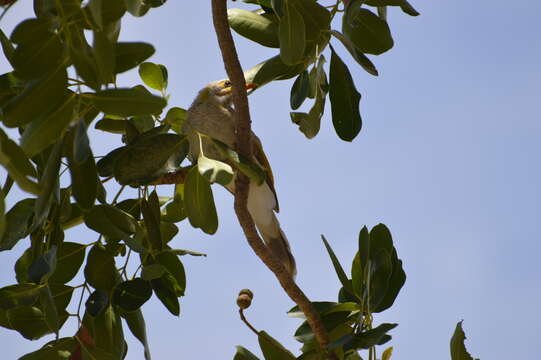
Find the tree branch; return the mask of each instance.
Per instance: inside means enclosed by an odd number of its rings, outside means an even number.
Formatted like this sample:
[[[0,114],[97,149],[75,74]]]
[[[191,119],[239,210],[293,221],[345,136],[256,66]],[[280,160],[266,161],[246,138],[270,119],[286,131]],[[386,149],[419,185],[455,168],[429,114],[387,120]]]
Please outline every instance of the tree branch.
[[[248,242],[255,253],[274,274],[287,294],[299,307],[306,317],[308,322],[314,333],[315,337],[323,352],[327,352],[326,347],[329,342],[329,338],[318,313],[310,301],[294,281],[291,275],[260,238],[247,208],[247,203],[249,180],[239,171],[236,178],[235,209],[240,224]],[[241,67],[228,23],[227,14],[226,0],[212,0],[212,11],[214,25],[227,74],[232,84],[233,102],[235,107],[236,125],[236,150],[248,158],[252,158],[251,133],[251,123],[244,74]],[[332,353],[329,358],[336,358]]]

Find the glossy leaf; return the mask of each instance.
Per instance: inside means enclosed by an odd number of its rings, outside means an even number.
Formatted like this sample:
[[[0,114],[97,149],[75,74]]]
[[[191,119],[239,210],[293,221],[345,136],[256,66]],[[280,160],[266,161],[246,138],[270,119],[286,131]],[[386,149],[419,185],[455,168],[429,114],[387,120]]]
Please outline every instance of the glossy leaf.
[[[134,336],[143,344],[144,348],[144,352],[145,360],[151,360],[150,350],[147,338],[145,321],[141,310],[139,309],[135,311],[123,314],[122,316],[126,321],[128,327]]]
[[[249,11],[241,9],[228,9],[227,14],[230,27],[240,35],[245,37],[264,46],[275,48],[281,47],[278,35],[278,23],[276,18],[271,15],[265,14],[259,14]]]
[[[218,219],[214,202],[214,200],[210,184],[207,179],[200,174],[198,168],[194,167],[188,173],[185,183],[185,206],[189,221],[193,227],[199,228],[209,234],[213,234],[217,231],[218,225]]]
[[[152,56],[155,52],[154,46],[148,43],[140,42],[117,42],[115,50],[115,67],[114,71],[116,74],[121,73],[134,68]]]
[[[237,346],[236,348],[237,350],[234,356],[234,360],[259,360],[259,358],[255,356],[255,355],[245,348],[241,346]]]
[[[6,214],[6,228],[0,243],[0,251],[11,250],[18,241],[28,235],[29,222],[34,213],[35,203],[35,199],[25,199],[16,203]]]
[[[168,251],[164,251],[157,255],[156,258],[157,262],[162,265],[167,272],[171,275],[173,281],[170,282],[171,288],[174,292],[177,297],[183,296],[185,291],[186,285],[186,277],[184,268],[182,263],[174,253]]]
[[[143,16],[147,13],[150,8],[149,4],[143,0],[126,0],[126,5],[128,12],[134,16],[139,17]]]
[[[135,88],[119,88],[115,89],[104,90],[91,94],[86,94],[95,107],[107,114],[122,116],[130,116],[151,114],[158,113],[167,105],[165,99],[140,90]]]
[[[293,110],[297,110],[308,96],[310,86],[308,72],[305,70],[297,77],[291,89],[290,101],[290,105]]]
[[[72,242],[63,242],[60,247],[57,253],[57,257],[56,270],[49,279],[49,282],[64,284],[72,280],[78,272],[84,260],[86,247],[84,245]]]
[[[3,107],[3,123],[8,127],[18,127],[26,124],[38,118],[44,114],[54,109],[65,97],[65,91],[67,84],[67,74],[65,68],[59,68],[49,73],[38,79],[30,81],[25,87],[21,93],[10,100]]]
[[[0,164],[6,169],[10,176],[22,190],[36,195],[39,194],[39,185],[34,180],[29,178],[37,176],[36,170],[25,153],[15,142],[8,138],[6,134],[0,129]]]
[[[374,13],[367,9],[361,7],[363,1],[359,0],[353,0],[347,7],[343,17],[342,30],[343,34],[352,41],[359,51],[366,53],[377,55],[384,53],[393,47],[394,43],[388,24]]]
[[[154,190],[148,199],[142,199],[141,205],[141,209],[148,239],[153,250],[161,251],[163,247],[162,238],[160,227],[160,219],[161,215],[158,200],[157,194]]]
[[[29,306],[34,304],[39,296],[39,292],[42,285],[33,284],[27,283],[11,285],[0,288],[0,308],[5,310],[25,305]]]
[[[139,74],[144,83],[149,87],[156,90],[160,91],[164,91],[167,86],[167,80],[162,69],[163,65],[161,65],[149,62],[143,62],[139,67]]]
[[[367,1],[363,1],[368,5],[373,6],[400,6],[403,12],[407,14],[413,16],[417,16],[421,14],[406,0],[365,0]]]
[[[390,360],[393,352],[393,348],[392,346],[383,351],[382,355],[381,360]]]
[[[341,41],[341,42],[356,62],[363,67],[363,69],[372,75],[378,76],[379,74],[375,66],[372,62],[368,57],[358,50],[351,40],[346,37],[341,33],[335,30],[331,30],[331,34],[336,38]]]
[[[304,21],[302,16],[296,8],[293,1],[286,1],[283,8],[284,12],[284,16],[280,20],[279,30],[280,48],[280,56],[283,62],[287,65],[294,65],[300,63],[303,59],[306,42],[305,27]]]
[[[335,52],[331,45],[331,50],[332,54],[330,68],[330,97],[333,125],[339,137],[345,141],[352,141],[360,131],[362,126],[362,121],[359,110],[359,104],[361,97],[360,93],[356,89],[351,75],[346,65]]]
[[[135,279],[122,282],[123,283],[118,284],[114,290],[112,301],[113,305],[120,307],[123,310],[129,312],[137,310],[147,301],[149,300],[152,295],[152,289],[149,282],[139,278],[135,278]]]
[[[294,355],[275,339],[268,334],[264,331],[260,331],[258,335],[258,341],[261,349],[264,356],[265,360],[295,360],[296,358]]]
[[[91,315],[95,317],[100,315],[107,307],[109,303],[109,298],[106,292],[101,290],[96,290],[90,294],[85,304],[86,311]]]
[[[60,328],[60,321],[58,312],[55,304],[53,298],[50,288],[46,286],[40,289],[39,301],[44,315],[44,319],[51,331],[58,335],[58,332]]]
[[[60,170],[62,146],[61,142],[56,143],[50,152],[47,162],[39,183],[41,190],[35,204],[35,211],[33,221],[33,226],[38,226],[47,218],[53,199],[54,194],[59,190],[59,174]]]
[[[391,339],[386,333],[399,325],[397,324],[384,323],[370,330],[366,331],[354,336],[344,347],[344,350],[357,349],[367,349],[373,346],[377,345],[381,345],[385,343]]]
[[[76,102],[76,95],[72,93],[68,92],[60,105],[52,111],[43,115],[30,123],[25,129],[21,138],[21,147],[29,157],[36,155],[60,138],[66,130],[73,118],[73,113]]]
[[[49,342],[42,347],[38,350],[31,353],[26,354],[19,358],[19,360],[62,360],[69,359],[76,345],[77,341],[72,337],[68,337],[66,338],[62,338]]]
[[[200,154],[198,160],[197,164],[200,174],[204,177],[211,183],[218,183],[226,187],[233,179],[233,170],[230,165],[223,162],[205,157],[203,154]]]
[[[93,51],[97,67],[99,83],[104,84],[110,83],[114,81],[113,77],[115,68],[115,45],[104,31],[93,31]],[[113,0],[108,2],[114,2]]]
[[[7,311],[7,317],[11,328],[17,331],[25,338],[31,340],[36,340],[52,332],[45,321],[45,315],[39,308],[32,306],[19,306],[21,307],[14,308]],[[61,323],[65,322],[67,315],[65,312],[60,315]]]
[[[119,209],[109,205],[95,205],[89,212],[84,215],[85,224],[91,229],[114,239],[124,239],[129,238],[132,234],[136,233],[139,227],[135,219],[129,214]]]
[[[450,344],[451,360],[478,360],[480,359],[474,359],[467,350],[464,343],[466,337],[462,327],[463,320],[457,323],[457,324],[453,335],[451,339]]]
[[[102,244],[96,244],[90,249],[84,271],[85,278],[88,283],[89,284],[96,289],[106,291],[111,290],[117,282],[117,272],[113,255],[107,252]]]
[[[172,107],[174,108],[169,109],[166,115],[165,119],[165,123],[170,125],[173,131],[174,131],[178,134],[182,134],[182,130],[184,122],[187,116],[187,110],[177,107]]]
[[[154,291],[157,297],[168,310],[172,314],[176,316],[180,315],[180,307],[178,299],[173,289],[175,280],[173,278],[170,274],[166,273],[160,278],[151,280],[151,284]]]

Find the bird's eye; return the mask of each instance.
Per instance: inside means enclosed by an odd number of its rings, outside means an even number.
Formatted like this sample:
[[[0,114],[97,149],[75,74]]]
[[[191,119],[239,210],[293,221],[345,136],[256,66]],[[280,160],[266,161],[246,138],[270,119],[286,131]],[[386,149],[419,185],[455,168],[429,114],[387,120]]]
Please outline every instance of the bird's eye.
[[[224,83],[224,87],[231,87],[231,82],[228,80],[227,79]]]

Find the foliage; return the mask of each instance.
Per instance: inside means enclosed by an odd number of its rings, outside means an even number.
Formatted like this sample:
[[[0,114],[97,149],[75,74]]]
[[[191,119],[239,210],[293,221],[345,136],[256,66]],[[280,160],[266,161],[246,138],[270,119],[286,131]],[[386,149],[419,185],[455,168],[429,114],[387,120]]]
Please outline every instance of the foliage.
[[[142,306],[155,295],[172,315],[180,315],[179,299],[186,291],[186,274],[180,256],[205,254],[171,247],[170,242],[178,232],[178,223],[187,218],[191,225],[213,235],[219,226],[211,184],[231,182],[234,167],[261,184],[266,175],[258,165],[216,140],[216,146],[232,165],[201,156],[196,166],[182,166],[190,148],[182,129],[187,110],[168,104],[168,72],[164,65],[147,62],[154,52],[152,43],[118,41],[123,17],[141,17],[166,0],[34,0],[34,17],[21,21],[9,37],[0,30],[1,49],[14,70],[0,76],[0,116],[4,129],[0,129],[0,163],[9,175],[0,193],[0,251],[9,251],[22,239],[29,239],[29,245],[15,265],[17,283],[0,288],[0,325],[32,340],[54,333],[55,339],[20,359],[122,359],[128,351],[123,332],[128,328],[143,345],[146,360],[150,358]],[[351,142],[361,130],[360,98],[349,69],[331,46],[328,82],[323,52],[334,36],[369,74],[378,75],[377,69],[365,54],[382,54],[394,45],[386,19],[386,6],[398,6],[409,15],[419,15],[406,0],[339,1],[333,6],[323,6],[314,0],[246,0],[259,8],[253,12],[232,8],[229,13],[230,25],[236,32],[262,45],[279,49],[279,54],[246,71],[246,80],[261,86],[273,81],[296,77],[291,90],[291,109],[298,110],[307,99],[314,99],[309,112],[291,111],[291,119],[309,139],[318,134],[326,98],[329,94],[333,125],[340,139]],[[346,275],[327,241],[323,239],[342,286],[336,302],[314,302],[333,340],[328,349],[344,359],[358,359],[357,350],[367,349],[375,359],[374,347],[390,340],[388,333],[396,324],[373,325],[373,314],[391,307],[406,279],[387,227],[379,224],[369,232],[364,227],[359,238],[359,250],[353,261],[351,276]],[[97,161],[87,132],[91,126],[98,130],[120,135],[122,144]],[[265,332],[257,333],[264,359],[295,359],[294,355]],[[300,359],[319,359],[323,356],[306,321],[294,335],[303,344]],[[149,188],[172,174],[187,174],[185,182],[176,183],[172,197],[160,197]],[[65,240],[65,230],[82,224],[96,233],[96,240],[84,243]],[[142,83],[125,87],[116,83],[117,74],[138,68]],[[7,209],[4,200],[14,184],[29,195]],[[60,338],[64,323],[71,317],[78,322],[78,333]],[[103,184],[113,178],[121,187],[114,197],[108,196]],[[139,189],[137,198],[120,198],[126,185]],[[257,359],[249,351],[239,346],[235,359]],[[76,314],[66,309],[76,291],[80,299]],[[331,30],[331,20],[342,12],[342,31]],[[128,274],[128,264],[137,254],[137,271]],[[0,1],[6,12],[14,1]],[[18,131],[21,135],[19,143],[9,138]],[[67,285],[77,278],[85,279],[80,285]],[[303,316],[294,307],[289,316]],[[381,356],[388,360],[391,350],[387,349]]]

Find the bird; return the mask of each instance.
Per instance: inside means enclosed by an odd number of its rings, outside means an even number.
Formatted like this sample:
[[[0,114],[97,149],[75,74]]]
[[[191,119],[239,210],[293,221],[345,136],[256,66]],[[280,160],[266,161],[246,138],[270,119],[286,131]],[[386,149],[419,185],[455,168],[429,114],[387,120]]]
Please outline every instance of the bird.
[[[194,164],[197,160],[202,149],[206,157],[220,161],[226,161],[225,157],[212,140],[217,140],[225,144],[230,148],[234,148],[236,137],[236,124],[235,111],[232,101],[232,85],[229,79],[212,82],[201,89],[188,110],[186,119],[183,125],[183,132],[187,137],[190,144],[189,158]],[[293,278],[296,274],[296,263],[287,238],[276,216],[279,211],[279,204],[274,185],[274,179],[271,167],[263,149],[261,141],[252,130],[252,143],[253,161],[265,170],[266,178],[264,182],[260,184],[250,179],[247,203],[248,210],[264,242],[276,258],[278,258]],[[235,194],[235,178],[225,186],[230,193]],[[246,84],[246,89],[254,89],[258,85],[252,84]]]

